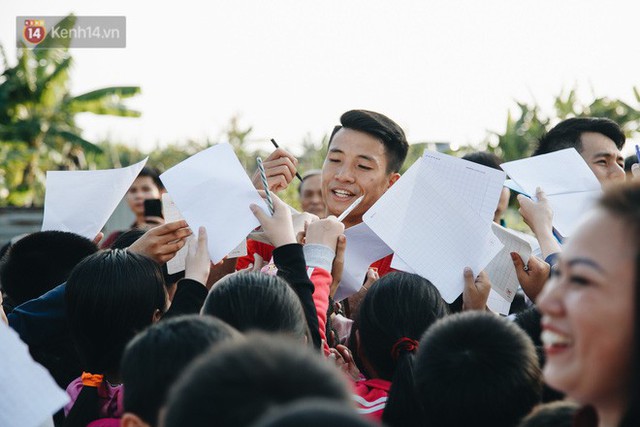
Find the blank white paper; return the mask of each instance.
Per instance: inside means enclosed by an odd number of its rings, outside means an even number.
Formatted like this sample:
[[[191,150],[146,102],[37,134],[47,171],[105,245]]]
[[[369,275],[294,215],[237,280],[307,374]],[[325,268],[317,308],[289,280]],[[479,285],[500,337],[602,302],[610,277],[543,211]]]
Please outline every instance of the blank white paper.
[[[364,223],[360,223],[345,230],[346,244],[344,262],[344,268],[341,281],[334,297],[337,302],[352,295],[359,291],[365,279],[369,266],[374,262],[392,253],[392,250]]]
[[[0,426],[38,427],[51,420],[52,415],[69,402],[69,398],[65,391],[59,388],[47,370],[32,359],[28,351],[27,345],[22,342],[14,331],[0,320],[0,362],[3,366],[0,370],[0,386],[3,390],[0,402]]]
[[[573,147],[555,152],[504,163],[501,166],[516,184],[517,188],[521,188],[524,194],[535,200],[536,187],[540,187],[546,194],[554,212],[553,226],[565,237],[572,235],[578,220],[585,212],[591,209],[602,192],[600,183],[584,160]]]
[[[79,171],[47,171],[44,213],[42,231],[53,230],[72,232],[93,240],[103,227],[147,161],[147,157],[144,160],[128,167],[116,169]]]
[[[177,207],[195,234],[200,226],[206,227],[208,238],[208,247],[211,260],[216,264],[233,250],[259,223],[249,208],[250,204],[256,204],[268,212],[266,204],[256,191],[230,145],[225,143],[216,145],[194,155],[163,173],[160,177]]]

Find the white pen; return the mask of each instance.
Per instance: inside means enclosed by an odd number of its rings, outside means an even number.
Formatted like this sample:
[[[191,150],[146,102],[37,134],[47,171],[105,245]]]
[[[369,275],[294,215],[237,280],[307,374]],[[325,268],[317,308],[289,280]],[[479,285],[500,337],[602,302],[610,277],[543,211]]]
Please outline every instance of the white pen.
[[[361,203],[364,197],[364,195],[362,195],[351,204],[337,219],[337,220],[341,222],[342,221]]]

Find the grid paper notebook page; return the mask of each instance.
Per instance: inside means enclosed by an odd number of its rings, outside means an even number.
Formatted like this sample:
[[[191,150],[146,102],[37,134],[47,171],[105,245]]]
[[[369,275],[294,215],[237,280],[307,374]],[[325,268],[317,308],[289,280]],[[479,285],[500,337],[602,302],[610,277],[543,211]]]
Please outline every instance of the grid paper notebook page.
[[[512,302],[519,285],[514,265],[510,255],[511,252],[517,252],[521,257],[526,265],[531,254],[531,247],[529,243],[510,230],[494,223],[492,226],[492,231],[504,246],[503,248],[489,264],[485,269],[492,283],[492,289],[508,302]]]
[[[444,156],[436,152],[437,157],[423,156],[420,162],[416,162],[397,183],[392,186],[364,216],[365,223],[392,248],[397,255],[417,273],[431,281],[439,290],[446,302],[452,302],[462,291],[464,286],[463,271],[465,266],[471,267],[476,274],[483,269],[503,246],[491,231],[488,220],[479,215],[478,211],[482,210],[484,215],[488,216],[487,204],[492,202],[491,219],[505,178],[503,174],[479,174],[468,170],[468,162],[460,160],[433,165]],[[456,191],[469,185],[480,194],[480,198],[468,191],[463,192],[477,210],[473,210]],[[483,197],[495,200],[491,202],[485,202]]]

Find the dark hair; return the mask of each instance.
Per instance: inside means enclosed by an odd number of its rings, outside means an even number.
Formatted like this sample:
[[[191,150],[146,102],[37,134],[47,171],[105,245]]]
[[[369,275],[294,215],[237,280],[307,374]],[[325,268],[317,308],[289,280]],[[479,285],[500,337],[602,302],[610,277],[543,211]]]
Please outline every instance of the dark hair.
[[[340,129],[345,128],[362,132],[374,137],[378,139],[384,146],[387,159],[387,173],[398,172],[402,166],[407,155],[409,146],[404,132],[400,126],[385,115],[376,112],[365,110],[351,110],[344,113],[340,119],[341,125],[335,126],[331,135],[329,142],[330,146],[334,136]]]
[[[355,412],[353,408],[345,404],[339,403],[332,401],[320,399],[310,399],[292,403],[267,414],[256,423],[251,426],[256,427],[328,427],[332,426],[349,427],[373,427],[377,425]]]
[[[435,323],[423,336],[416,359],[415,376],[417,394],[423,407],[425,416],[423,424],[436,427],[468,425],[515,426],[540,400],[542,383],[541,373],[533,343],[516,325],[504,318],[484,312],[465,312],[452,315]]]
[[[298,194],[301,195],[302,190],[304,182],[309,178],[316,176],[321,176],[322,172],[320,169],[313,169],[304,174],[300,183],[298,187]]]
[[[620,426],[628,427],[640,425],[640,303],[640,182],[632,181],[628,183],[611,186],[604,193],[599,203],[604,210],[621,219],[625,224],[625,229],[628,240],[635,245],[635,270],[634,275],[635,279],[634,296],[634,325],[632,349],[632,365],[630,374],[631,382],[631,388],[626,413]]]
[[[518,427],[572,427],[575,415],[579,407],[576,403],[568,401],[557,401],[535,407],[532,412],[523,419],[518,425]]]
[[[624,163],[624,168],[625,172],[630,172],[633,164],[638,163],[638,158],[636,154],[634,154],[625,158]]]
[[[607,118],[585,117],[572,118],[562,121],[554,127],[541,138],[533,156],[549,153],[568,148],[575,148],[578,152],[582,152],[582,146],[581,135],[586,132],[590,132],[599,133],[611,139],[619,150],[623,147],[626,137],[618,124]]]
[[[502,159],[495,154],[487,151],[481,151],[479,152],[475,152],[469,153],[463,156],[462,159],[470,161],[474,163],[483,165],[498,170],[502,170],[501,163],[503,163]]]
[[[301,303],[297,295],[284,280],[278,277],[254,272],[230,275],[222,279],[212,288],[203,305],[202,313],[220,318],[242,332],[253,330],[287,333],[299,338],[308,337],[308,329]]]
[[[132,228],[120,234],[109,247],[111,249],[125,249],[129,247],[146,233],[146,231],[138,228]],[[167,263],[163,263],[161,267],[165,285],[168,287],[185,277],[185,272],[184,270],[171,274],[168,273]]]
[[[13,244],[3,258],[0,268],[0,282],[4,290],[16,305],[39,297],[50,290],[66,281],[72,269],[84,258],[96,252],[98,248],[94,242],[82,236],[73,233],[60,231],[44,231],[31,234],[19,240]]]
[[[198,356],[204,353],[214,344],[241,337],[235,329],[218,319],[208,316],[186,315],[159,322],[140,333],[127,345],[122,360],[121,371],[124,388],[124,410],[135,414],[152,426],[156,425],[159,411],[164,402],[169,389],[186,367]]]
[[[379,377],[392,382],[388,400],[383,415],[383,421],[393,426],[400,425],[410,425],[415,418],[415,412],[419,407],[413,398],[413,367],[415,350],[402,344],[395,346],[401,339],[406,338],[417,341],[432,323],[448,314],[448,307],[433,284],[419,275],[402,272],[393,272],[382,277],[370,287],[360,306],[358,318],[361,357],[365,357]]]
[[[143,177],[150,177],[153,181],[157,188],[161,191],[165,189],[163,184],[159,177],[160,173],[157,169],[149,166],[144,166],[136,178]]]
[[[113,374],[119,372],[119,366],[125,346],[132,337],[151,323],[156,310],[163,312],[166,307],[166,293],[160,268],[153,260],[142,255],[122,250],[109,250],[99,252],[84,259],[72,271],[67,282],[65,293],[65,300],[70,332],[79,354],[83,370],[95,374]],[[96,387],[83,387],[66,420],[65,426],[83,426],[98,417],[98,396]]]
[[[287,337],[275,335],[252,334],[245,341],[220,344],[201,357],[187,369],[170,392],[164,423],[165,427],[188,426],[195,427],[215,425],[220,427],[231,426],[238,427],[247,426],[272,409],[304,398],[323,398],[339,402],[350,402],[350,395],[342,374],[318,353]]]

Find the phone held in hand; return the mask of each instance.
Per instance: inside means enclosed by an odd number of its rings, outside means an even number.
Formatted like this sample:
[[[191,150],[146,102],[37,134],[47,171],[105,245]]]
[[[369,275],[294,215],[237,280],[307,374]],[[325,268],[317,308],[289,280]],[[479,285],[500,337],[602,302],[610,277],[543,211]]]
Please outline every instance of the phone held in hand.
[[[160,199],[145,199],[144,202],[144,214],[146,218],[151,216],[158,217],[163,217],[162,212],[162,203]]]

